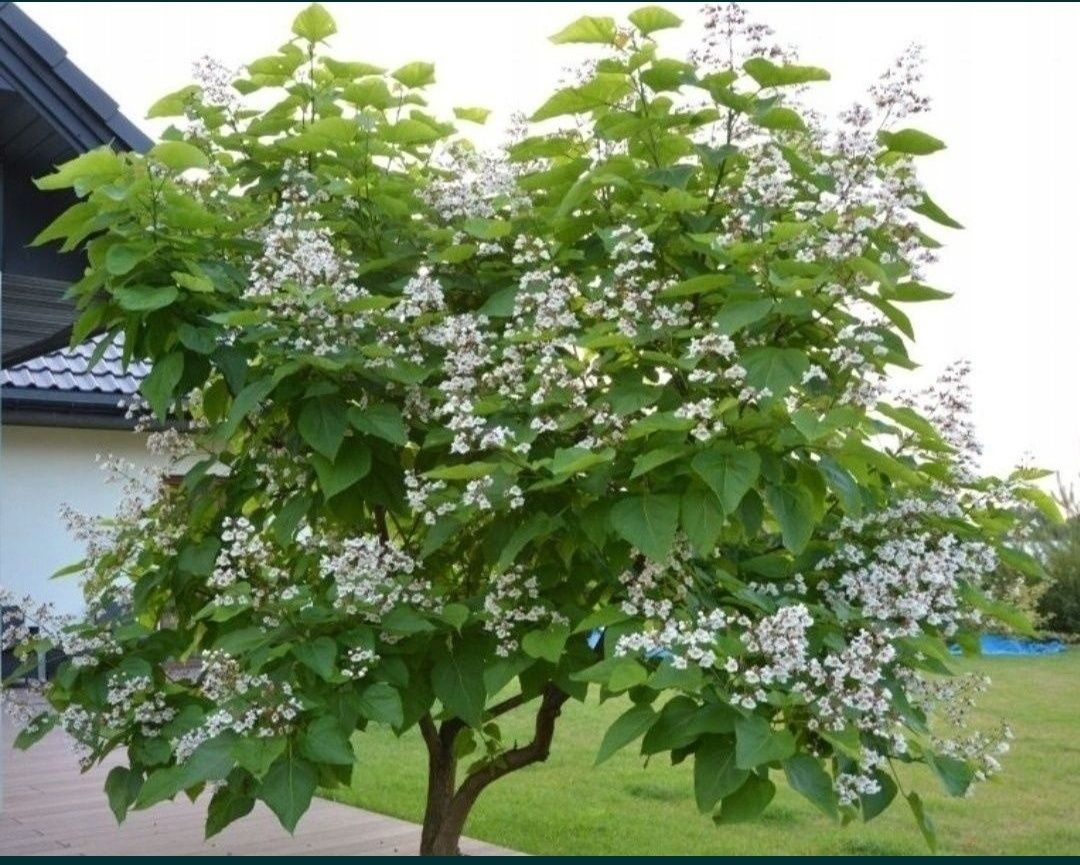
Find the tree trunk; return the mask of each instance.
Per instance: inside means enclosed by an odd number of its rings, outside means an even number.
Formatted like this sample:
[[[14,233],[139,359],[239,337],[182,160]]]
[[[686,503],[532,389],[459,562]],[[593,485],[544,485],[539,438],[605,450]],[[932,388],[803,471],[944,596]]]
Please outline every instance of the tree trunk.
[[[464,725],[459,719],[450,719],[437,728],[430,714],[421,719],[420,728],[429,752],[429,772],[427,800],[421,838],[420,854],[424,856],[460,856],[460,839],[472,808],[481,793],[489,784],[509,773],[547,759],[554,733],[555,723],[568,696],[555,685],[549,684],[544,690],[541,705],[537,711],[534,738],[529,744],[503,752],[496,760],[471,774],[456,788],[456,759],[454,755],[454,740]],[[524,702],[519,698],[512,698],[489,712],[492,717],[514,708]]]
[[[420,720],[420,727],[429,751],[429,768],[427,798],[421,836],[420,855],[460,855],[456,839],[449,851],[436,843],[456,788],[456,759],[454,755],[453,740],[460,728],[445,721],[441,730],[437,730],[431,716],[427,715]]]

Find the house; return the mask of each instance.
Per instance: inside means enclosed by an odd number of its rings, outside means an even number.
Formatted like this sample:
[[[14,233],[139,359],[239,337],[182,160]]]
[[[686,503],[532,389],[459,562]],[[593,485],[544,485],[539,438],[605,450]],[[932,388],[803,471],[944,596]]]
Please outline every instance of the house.
[[[13,3],[0,2],[0,321],[0,585],[16,593],[54,602],[61,611],[76,612],[83,606],[79,585],[71,579],[49,582],[48,577],[59,568],[83,557],[79,544],[67,534],[60,512],[64,503],[89,514],[109,514],[118,502],[119,490],[106,484],[94,458],[107,452],[138,463],[149,461],[143,436],[133,433],[118,402],[135,391],[145,369],[137,363],[125,370],[114,347],[93,363],[94,341],[68,348],[74,309],[63,297],[66,287],[83,273],[84,261],[79,254],[61,254],[52,246],[32,248],[27,244],[73,201],[62,193],[38,191],[32,181],[86,150],[104,145],[143,152],[152,142],[118,111],[117,105],[67,58],[65,51]]]

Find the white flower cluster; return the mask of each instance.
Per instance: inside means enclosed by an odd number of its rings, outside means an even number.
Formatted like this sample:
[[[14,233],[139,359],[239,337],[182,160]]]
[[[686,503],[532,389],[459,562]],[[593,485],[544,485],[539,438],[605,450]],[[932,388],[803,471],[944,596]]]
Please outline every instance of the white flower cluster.
[[[407,604],[418,609],[433,609],[438,606],[428,581],[416,575],[418,562],[402,550],[374,535],[363,535],[341,541],[321,557],[319,567],[321,576],[335,585],[337,598],[344,612],[375,624],[398,604]]]
[[[219,60],[208,55],[204,55],[192,64],[192,76],[200,88],[203,103],[209,106],[231,109],[239,106],[239,94],[232,84],[240,75],[239,70],[227,66]]]
[[[493,576],[484,597],[483,605],[485,616],[484,629],[496,637],[496,653],[505,658],[518,649],[520,625],[547,623],[554,625],[568,625],[567,618],[551,608],[541,598],[540,587],[537,577],[526,573],[522,567],[514,566]]]
[[[529,203],[518,184],[519,166],[509,161],[503,152],[484,153],[455,145],[438,159],[436,167],[441,173],[422,189],[422,197],[444,222],[476,218],[490,219],[512,212]]]
[[[101,723],[114,735],[124,727],[129,719],[138,725],[141,735],[148,737],[158,736],[162,726],[175,718],[176,710],[167,704],[165,693],[155,690],[150,676],[131,676],[120,674],[110,677],[106,697],[109,708],[100,718]]]
[[[208,581],[209,585],[219,591],[214,601],[220,606],[229,606],[239,602],[239,596],[226,590],[245,582],[249,588],[251,605],[257,607],[273,599],[283,585],[287,583],[290,572],[281,566],[278,555],[265,533],[261,532],[246,516],[224,518],[220,532],[221,546]]]
[[[362,648],[353,648],[348,651],[346,657],[347,663],[341,665],[341,674],[349,679],[358,680],[364,678],[367,674],[378,662],[379,656],[374,650]]]
[[[267,674],[254,674],[244,671],[238,661],[225,653],[213,651],[204,656],[198,687],[202,695],[212,702],[215,708],[198,726],[172,741],[176,762],[183,763],[202,744],[227,731],[249,736],[267,737],[289,733],[303,707],[289,682],[273,680]]]
[[[592,318],[612,322],[620,334],[633,339],[646,332],[685,325],[692,305],[685,301],[663,302],[658,295],[672,284],[656,276],[653,243],[641,229],[630,226],[620,226],[612,231],[610,257],[614,264],[609,274],[597,275],[589,285],[584,311]]]
[[[311,178],[287,165],[283,171],[284,186],[279,205],[270,222],[259,234],[263,253],[251,262],[248,284],[243,293],[244,299],[266,308],[275,319],[286,325],[283,330],[284,347],[293,351],[327,355],[340,351],[367,322],[361,313],[350,311],[349,304],[368,295],[367,290],[357,284],[358,272],[355,264],[336,248],[332,231],[322,223],[317,207],[326,199],[323,193],[311,194],[307,187]]]
[[[964,624],[978,616],[964,604],[960,596],[963,581],[977,584],[997,566],[997,557],[990,545],[977,541],[962,541],[950,534],[935,534],[919,529],[919,517],[928,514],[956,514],[957,504],[941,497],[935,500],[907,499],[857,520],[846,517],[834,538],[835,553],[819,562],[818,568],[838,572],[826,595],[857,606],[865,617],[876,620],[887,634],[897,636],[919,634],[924,623],[950,637]]]

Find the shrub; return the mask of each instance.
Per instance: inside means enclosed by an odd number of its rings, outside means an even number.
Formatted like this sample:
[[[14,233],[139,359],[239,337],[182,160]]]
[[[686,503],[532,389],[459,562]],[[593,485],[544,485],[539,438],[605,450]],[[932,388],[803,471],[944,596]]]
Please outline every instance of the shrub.
[[[1038,611],[1044,626],[1059,633],[1080,634],[1080,507],[1072,490],[1062,486],[1060,496],[1066,518],[1063,523],[1045,527],[1041,546],[1048,578],[1045,588],[1038,602]]]

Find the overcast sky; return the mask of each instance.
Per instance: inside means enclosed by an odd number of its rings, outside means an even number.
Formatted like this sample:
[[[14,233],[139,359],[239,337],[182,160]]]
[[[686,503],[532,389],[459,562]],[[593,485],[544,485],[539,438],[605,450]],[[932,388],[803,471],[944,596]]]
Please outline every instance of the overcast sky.
[[[975,411],[988,469],[1005,472],[1025,454],[1073,479],[1080,475],[1080,304],[1076,281],[1080,260],[1080,8],[1068,4],[747,3],[751,16],[774,26],[780,40],[798,45],[803,60],[833,72],[820,107],[838,109],[854,99],[911,40],[924,44],[928,60],[926,88],[934,107],[917,125],[948,142],[948,149],[922,161],[925,181],[935,200],[967,226],[964,232],[939,231],[947,245],[929,283],[956,294],[950,302],[912,307],[918,340],[914,353],[928,375],[961,356],[974,364]],[[546,37],[581,14],[624,15],[642,3],[326,3],[340,26],[330,48],[341,59],[362,59],[392,68],[414,59],[434,61],[437,72],[435,106],[483,106],[494,110],[485,135],[496,134],[511,111],[535,109],[580,49],[550,45]],[[236,66],[271,52],[288,38],[290,22],[303,3],[25,3],[20,6],[65,46],[73,60],[119,102],[123,111],[151,133],[158,128],[142,119],[151,102],[188,82],[192,60],[206,53]],[[687,23],[663,42],[676,57],[700,34],[698,4],[668,3]]]

